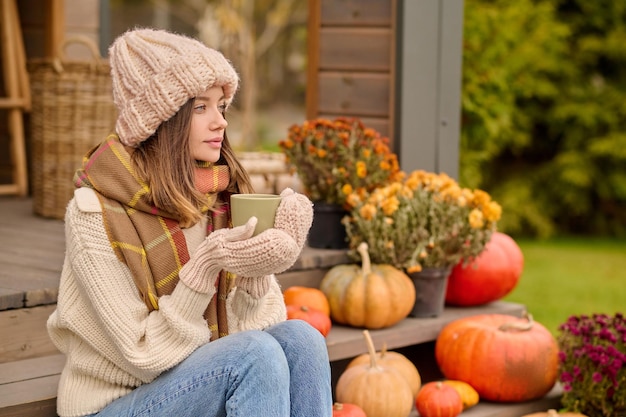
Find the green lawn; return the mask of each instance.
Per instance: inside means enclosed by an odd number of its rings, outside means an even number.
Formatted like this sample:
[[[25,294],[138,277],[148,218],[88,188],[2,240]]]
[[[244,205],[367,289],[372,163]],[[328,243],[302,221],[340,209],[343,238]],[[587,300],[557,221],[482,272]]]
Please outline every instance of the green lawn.
[[[524,255],[524,270],[518,285],[504,300],[523,303],[536,320],[545,326],[556,335],[558,326],[572,314],[581,314],[604,313],[612,315],[618,312],[626,313],[626,240],[605,240],[593,238],[589,239],[557,239],[545,241],[517,240]]]

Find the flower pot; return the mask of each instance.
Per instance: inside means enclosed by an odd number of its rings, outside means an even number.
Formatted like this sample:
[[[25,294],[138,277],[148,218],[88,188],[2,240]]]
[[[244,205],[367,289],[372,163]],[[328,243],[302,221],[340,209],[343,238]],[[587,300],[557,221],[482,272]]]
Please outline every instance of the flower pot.
[[[314,202],[313,207],[314,212],[312,225],[308,237],[308,245],[313,248],[330,249],[347,249],[348,245],[347,236],[345,228],[341,221],[348,213],[342,206],[338,205],[321,202]]]
[[[424,268],[421,272],[407,273],[413,282],[416,290],[416,300],[412,312],[408,315],[418,318],[437,317],[443,312],[448,279],[451,271],[451,267],[442,267],[440,268]]]

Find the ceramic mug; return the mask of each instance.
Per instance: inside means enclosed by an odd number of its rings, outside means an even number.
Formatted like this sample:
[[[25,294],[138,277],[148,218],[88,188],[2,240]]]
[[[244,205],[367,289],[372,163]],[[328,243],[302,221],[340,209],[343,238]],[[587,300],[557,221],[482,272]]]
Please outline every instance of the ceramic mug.
[[[272,194],[233,194],[231,197],[231,214],[233,227],[244,225],[251,217],[255,216],[258,220],[253,236],[260,234],[263,231],[274,226],[274,222],[276,211],[280,203],[281,199],[280,195]]]

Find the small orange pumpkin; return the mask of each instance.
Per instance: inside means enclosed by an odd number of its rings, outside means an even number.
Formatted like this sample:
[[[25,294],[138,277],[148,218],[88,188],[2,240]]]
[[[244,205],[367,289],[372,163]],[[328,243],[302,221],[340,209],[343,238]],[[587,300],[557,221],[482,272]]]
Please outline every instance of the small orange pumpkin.
[[[362,259],[362,268],[355,264],[341,265],[336,265],[327,272],[319,287],[329,300],[331,316],[334,321],[343,324],[370,329],[377,329],[391,326],[406,318],[413,308],[415,301],[415,287],[410,278],[402,271],[390,265],[372,265],[367,251],[368,245],[364,242],[359,245],[358,250]]]
[[[463,405],[461,397],[454,388],[439,381],[434,381],[426,384],[421,388],[416,399],[416,407],[419,412],[421,417],[457,417],[463,410]]]
[[[335,402],[333,406],[333,412],[332,417],[367,417],[363,409],[358,406],[354,404],[343,403]]]
[[[284,301],[286,305],[294,305],[307,306],[322,312],[328,316],[330,316],[330,308],[328,300],[323,292],[318,288],[302,286],[292,286],[285,289],[283,292]]]
[[[304,320],[318,330],[325,338],[331,330],[332,324],[330,317],[319,311],[306,306],[294,305],[286,305],[287,313],[287,319],[297,319]]]
[[[463,409],[465,410],[474,406],[479,402],[479,395],[477,391],[469,384],[463,381],[455,380],[444,380],[443,383],[452,387],[457,390],[457,391],[461,397],[463,405]]]

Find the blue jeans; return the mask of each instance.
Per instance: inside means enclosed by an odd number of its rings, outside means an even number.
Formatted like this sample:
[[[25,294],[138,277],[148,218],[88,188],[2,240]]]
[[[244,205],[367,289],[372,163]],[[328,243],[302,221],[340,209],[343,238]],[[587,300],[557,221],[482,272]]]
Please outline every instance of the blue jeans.
[[[302,320],[287,320],[263,331],[252,330],[229,335],[200,347],[185,360],[150,383],[141,386],[130,393],[116,400],[95,415],[101,417],[161,416],[166,417],[250,417],[254,416],[273,417],[332,417],[332,398],[329,361],[325,340],[319,332]]]

